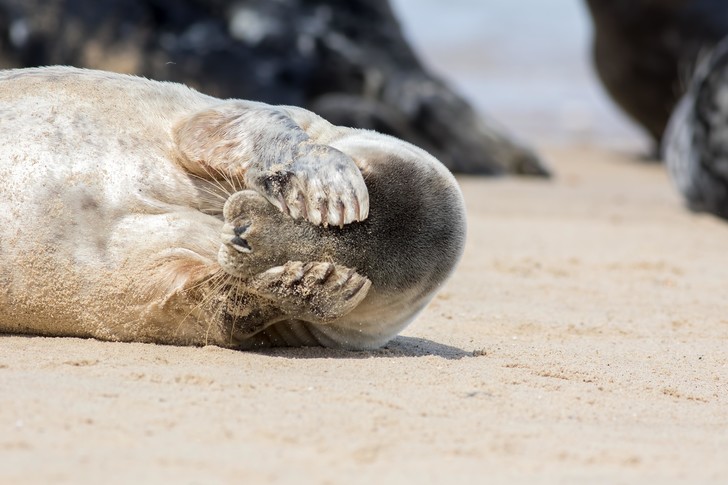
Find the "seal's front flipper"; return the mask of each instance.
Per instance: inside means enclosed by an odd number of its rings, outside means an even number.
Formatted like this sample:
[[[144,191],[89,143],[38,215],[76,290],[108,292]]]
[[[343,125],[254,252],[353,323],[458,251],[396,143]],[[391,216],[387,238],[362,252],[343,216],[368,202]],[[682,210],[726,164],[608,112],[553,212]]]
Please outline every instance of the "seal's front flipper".
[[[295,219],[304,219],[316,225],[342,226],[355,221],[362,221],[368,217],[369,207],[368,191],[361,172],[353,160],[346,154],[329,146],[312,143],[301,143],[292,151],[290,161],[286,163],[277,163],[262,169],[257,166],[251,166],[246,173],[246,185],[260,192],[267,200],[281,211]]]
[[[248,283],[251,292],[271,300],[272,304],[285,313],[288,318],[308,321],[314,323],[327,323],[342,317],[352,311],[366,296],[371,286],[370,280],[351,269],[334,263],[322,262],[312,262],[306,263],[295,261],[268,270],[252,278]]]
[[[178,160],[188,171],[205,180],[234,181],[258,192],[282,212],[295,219],[304,219],[315,225],[331,225],[338,226],[366,219],[369,211],[368,191],[361,171],[352,158],[328,145],[339,129],[310,113],[306,122],[307,130],[303,129],[285,109],[254,102],[235,101],[222,103],[187,117],[174,127],[174,138],[178,151]]]

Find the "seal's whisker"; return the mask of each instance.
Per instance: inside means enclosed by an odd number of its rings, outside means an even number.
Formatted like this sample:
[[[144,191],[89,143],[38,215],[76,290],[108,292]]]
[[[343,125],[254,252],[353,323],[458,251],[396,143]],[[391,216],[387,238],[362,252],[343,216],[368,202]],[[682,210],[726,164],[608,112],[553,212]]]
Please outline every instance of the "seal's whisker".
[[[214,174],[210,167],[206,166],[203,163],[202,168],[208,175],[210,179],[222,192],[226,194],[226,199],[230,197],[234,192],[234,184],[230,183],[229,176],[222,170],[214,170]],[[231,187],[227,187],[221,183],[221,179]]]
[[[226,288],[226,293],[225,302],[223,306],[226,313],[230,314],[230,310],[229,306],[231,303],[237,307],[237,301],[233,299],[233,292],[237,295],[238,289],[238,285],[228,285]],[[230,319],[231,324],[231,328],[230,333],[229,342],[232,343],[235,325],[235,317]]]
[[[178,333],[181,327],[188,318],[196,311],[200,309],[207,299],[214,297],[216,293],[215,289],[221,288],[218,282],[223,279],[226,274],[224,271],[220,270],[207,277],[203,278],[202,280],[191,287],[184,290],[186,294],[196,290],[202,290],[205,285],[210,285],[212,291],[209,292],[207,296],[203,297],[200,302],[192,306],[185,316],[181,319],[174,333]]]
[[[197,209],[203,213],[210,215],[217,216],[221,215],[223,211],[224,205],[226,201],[222,196],[217,195],[213,198],[204,194],[200,194],[199,199],[200,203]]]
[[[194,178],[202,182],[202,184],[195,184],[197,188],[201,191],[225,201],[230,195],[229,191],[216,180],[211,180],[203,177],[193,173],[188,174],[193,178]],[[212,190],[214,188],[220,190]]]
[[[217,271],[203,278],[199,281],[193,285],[185,289],[186,293],[197,289],[217,278],[220,278],[226,274],[223,269],[218,269]]]
[[[238,310],[245,302],[246,291],[241,291],[242,289],[240,285],[231,285],[229,293],[228,302],[232,302]],[[231,322],[230,336],[229,341],[232,345],[234,334],[236,320],[234,317]]]
[[[225,193],[226,197],[232,196],[232,191],[221,182],[221,180],[227,182],[224,172],[220,170],[216,170],[214,174],[212,173],[210,168],[205,168],[205,171],[209,174],[211,178],[220,189]]]
[[[205,305],[208,304],[210,300],[215,298],[219,293],[224,293],[224,298],[222,298],[220,307],[226,308],[229,302],[230,294],[230,284],[234,277],[231,275],[227,275],[227,278],[224,278],[220,285],[213,291],[208,298],[200,302],[197,308],[201,308]],[[205,345],[208,345],[209,339],[209,334],[212,327],[215,322],[214,318],[208,318],[207,326],[205,334]]]
[[[229,182],[234,192],[237,192],[244,189],[245,185],[244,181],[241,177],[229,172],[228,175]]]
[[[206,200],[210,201],[211,200],[215,202],[220,202],[220,201],[224,202],[226,200],[226,196],[218,192],[203,186],[198,186],[198,188],[202,193],[202,195],[207,196],[211,196],[211,198]]]
[[[230,190],[223,185],[216,174],[220,176],[220,171],[211,172],[207,165],[201,164],[199,168],[208,176],[206,177],[190,172],[188,176],[201,182],[194,185],[201,191],[205,191],[213,196],[218,197],[224,202],[231,194]]]
[[[232,173],[228,170],[220,170],[219,173],[223,180],[229,185],[230,189],[227,196],[230,196],[234,193],[238,191],[236,184],[233,179],[235,178]]]
[[[220,293],[230,281],[231,276],[223,271],[216,273],[216,277],[213,281],[212,278],[206,288],[200,288],[200,290],[205,292],[201,299],[196,303],[190,312],[191,313],[204,307]]]

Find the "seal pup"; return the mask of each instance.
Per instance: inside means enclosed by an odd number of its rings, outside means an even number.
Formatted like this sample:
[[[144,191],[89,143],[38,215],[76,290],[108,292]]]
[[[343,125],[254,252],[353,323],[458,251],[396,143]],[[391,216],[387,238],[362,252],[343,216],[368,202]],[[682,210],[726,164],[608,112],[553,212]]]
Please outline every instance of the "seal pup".
[[[154,79],[179,82],[216,97],[250,99],[271,103],[306,107],[336,125],[373,129],[406,140],[428,151],[454,172],[492,175],[505,173],[544,176],[550,171],[537,153],[493,120],[481,116],[464,97],[424,65],[403,32],[388,0],[183,0],[164,2],[153,0],[100,1],[96,0],[0,0],[0,61],[22,67],[62,64],[136,74]]]
[[[375,132],[334,126],[305,109],[239,100],[219,100],[180,85],[112,73],[63,67],[0,71],[0,282],[0,331],[168,344],[215,345],[238,348],[287,345],[318,345],[354,349],[378,348],[392,338],[421,310],[452,271],[461,254],[465,235],[464,203],[455,179],[435,158],[408,143]]]
[[[673,181],[685,198],[688,206],[691,210],[708,212],[728,220],[728,38],[726,38],[698,65],[688,90],[679,103],[669,122],[664,141],[664,157]]]
[[[694,68],[700,51],[709,49],[728,33],[728,3],[723,0],[586,0],[594,25],[593,55],[597,73],[609,95],[627,114],[643,127],[659,145],[669,118],[674,108],[684,91],[690,74]]]

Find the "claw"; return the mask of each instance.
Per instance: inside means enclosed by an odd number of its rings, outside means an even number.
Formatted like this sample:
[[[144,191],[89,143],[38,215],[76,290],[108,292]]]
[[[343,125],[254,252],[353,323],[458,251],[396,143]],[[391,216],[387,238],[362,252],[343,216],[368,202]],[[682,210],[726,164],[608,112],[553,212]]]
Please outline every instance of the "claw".
[[[358,198],[354,197],[354,206],[355,220],[360,221],[362,220],[361,215],[361,210]]]
[[[310,266],[304,279],[304,283],[309,285],[315,283],[320,284],[324,282],[333,274],[335,267],[333,263],[309,263]]]
[[[293,318],[320,323],[328,323],[349,313],[365,298],[371,286],[370,280],[351,269],[327,262],[312,262],[306,263],[290,261],[284,265],[270,269],[251,279],[251,285],[258,294],[270,299]]]
[[[343,296],[345,300],[349,300],[357,296],[364,287],[369,285],[370,287],[371,283],[367,278],[361,277],[354,288],[350,289],[347,295]]]
[[[346,210],[344,203],[341,201],[338,202],[340,214],[339,223],[339,229],[343,229],[344,224],[347,222],[345,214]]]
[[[329,218],[328,215],[328,205],[326,199],[322,199],[319,203],[319,211],[321,215],[321,220],[319,223],[323,225],[324,227],[328,227]]]
[[[305,197],[302,192],[299,192],[297,196],[297,200],[301,215],[304,220],[309,220],[309,218],[306,201]]]
[[[289,208],[284,199],[283,195],[279,194],[278,196],[279,208],[282,212],[290,216],[290,212]]]

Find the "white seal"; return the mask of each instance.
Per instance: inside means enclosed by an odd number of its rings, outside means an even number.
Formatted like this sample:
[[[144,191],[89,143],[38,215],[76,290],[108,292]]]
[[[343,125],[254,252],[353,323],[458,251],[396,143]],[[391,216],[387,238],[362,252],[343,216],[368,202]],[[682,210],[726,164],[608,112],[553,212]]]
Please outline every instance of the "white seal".
[[[464,204],[458,186],[449,171],[426,152],[400,140],[370,131],[336,127],[305,109],[209,97],[181,85],[116,74],[64,67],[0,71],[0,331],[168,344],[213,345],[240,348],[283,345],[318,345],[355,349],[380,347],[412,320],[451,273],[462,252],[465,234]]]

